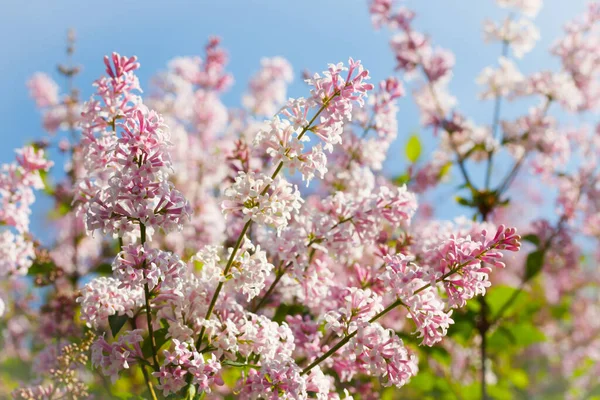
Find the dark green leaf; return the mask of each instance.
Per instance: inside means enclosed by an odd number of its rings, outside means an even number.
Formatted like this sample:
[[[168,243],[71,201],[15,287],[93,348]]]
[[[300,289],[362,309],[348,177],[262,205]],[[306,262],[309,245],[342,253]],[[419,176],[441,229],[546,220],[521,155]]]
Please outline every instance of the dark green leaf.
[[[461,344],[467,344],[468,342],[477,331],[475,326],[475,322],[478,317],[478,312],[468,309],[453,313],[452,318],[455,323],[449,326],[448,335]],[[477,302],[468,302],[472,304]]]
[[[154,337],[157,353],[168,341],[166,337],[168,333],[168,328],[162,328],[154,331]],[[142,346],[142,352],[144,356],[148,358],[152,356],[152,349],[151,345],[150,336],[149,336],[144,339]]]
[[[108,263],[101,263],[96,269],[96,273],[100,274],[101,275],[111,275],[113,270],[112,267],[112,265]]]
[[[458,203],[464,206],[471,207],[473,206],[472,202],[464,198],[457,196],[455,199],[457,202]]]
[[[537,275],[541,270],[543,266],[544,258],[544,250],[537,250],[536,251],[529,253],[526,260],[526,268],[524,281],[528,281]]]
[[[113,337],[116,337],[118,333],[128,320],[128,316],[126,315],[112,315],[108,317],[108,319],[109,323]]]
[[[541,245],[540,244],[540,240],[538,236],[534,234],[529,234],[522,236],[522,240],[529,242],[537,246]]]
[[[307,308],[301,305],[294,304],[294,305],[281,304],[277,309],[273,318],[273,321],[280,323],[284,321],[286,316],[289,315],[294,316],[292,315],[303,314],[309,311]]]
[[[30,275],[47,274],[54,270],[55,270],[56,266],[51,262],[37,262],[37,261],[29,268],[28,273]]]

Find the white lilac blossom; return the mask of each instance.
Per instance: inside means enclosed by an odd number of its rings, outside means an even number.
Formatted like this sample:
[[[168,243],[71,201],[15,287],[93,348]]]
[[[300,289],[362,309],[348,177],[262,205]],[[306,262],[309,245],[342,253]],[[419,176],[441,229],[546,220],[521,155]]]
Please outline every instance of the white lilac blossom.
[[[143,305],[143,290],[141,287],[131,288],[120,288],[121,282],[113,278],[100,277],[95,279],[82,288],[81,295],[76,301],[81,304],[82,318],[89,327],[96,327],[108,324],[108,317],[114,315],[125,315],[131,318]]]
[[[503,42],[509,45],[517,58],[521,58],[532,50],[536,43],[540,38],[540,34],[538,28],[529,20],[525,18],[521,18],[516,20],[509,18],[497,23],[493,21],[489,20],[484,21],[483,29],[484,33],[484,40],[487,42]]]
[[[499,69],[494,69],[488,66],[481,72],[476,81],[480,85],[484,87],[484,91],[479,95],[481,99],[489,99],[498,96],[505,97],[517,90],[518,86],[523,83],[524,78],[513,63],[508,59],[502,56],[499,60]]]
[[[251,220],[260,224],[271,226],[279,230],[283,228],[292,217],[292,213],[297,212],[302,204],[302,199],[296,186],[292,185],[283,178],[279,177],[274,179],[265,175],[250,174],[241,173],[236,179],[233,185],[225,190],[225,200],[222,206],[224,213],[240,213],[244,216],[244,220]]]
[[[35,200],[34,189],[42,189],[44,185],[40,173],[47,172],[53,163],[45,158],[44,150],[37,150],[32,147],[26,147],[17,150],[16,163],[0,165],[0,224],[3,228],[0,232],[0,278],[12,275],[25,275],[32,264],[34,256],[34,246],[28,235],[30,222],[31,206]]]

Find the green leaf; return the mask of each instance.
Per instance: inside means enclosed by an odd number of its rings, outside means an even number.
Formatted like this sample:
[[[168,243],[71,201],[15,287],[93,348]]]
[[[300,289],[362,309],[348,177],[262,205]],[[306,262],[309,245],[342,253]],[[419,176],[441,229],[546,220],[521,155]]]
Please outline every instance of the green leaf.
[[[537,275],[541,270],[543,266],[544,259],[544,255],[545,255],[543,250],[537,250],[528,254],[526,261],[526,268],[524,280],[528,281]]]
[[[490,398],[492,398],[498,400],[510,400],[514,399],[514,394],[507,388],[496,385],[490,385],[488,388]]]
[[[469,207],[472,207],[473,205],[473,203],[471,201],[461,197],[457,196],[456,195],[455,200],[456,200],[458,204]]]
[[[128,316],[126,315],[112,315],[108,317],[109,325],[110,326],[113,337],[116,337],[118,333],[128,320]]]
[[[515,340],[515,344],[522,347],[526,347],[536,343],[545,341],[546,339],[545,335],[529,321],[515,324],[510,326],[510,330]]]
[[[452,317],[455,322],[449,327],[448,334],[454,340],[461,344],[466,345],[477,331],[475,324],[475,322],[478,316],[478,312],[468,309],[466,309],[453,313]],[[466,304],[473,303],[477,303],[475,302],[469,302]]]
[[[28,275],[34,275],[43,274],[45,275],[54,270],[55,270],[56,266],[51,262],[34,262],[34,263],[28,270]]]
[[[98,266],[95,272],[101,275],[111,275],[113,270],[112,269],[112,265],[109,263],[103,263],[99,265]]]
[[[452,166],[452,162],[447,162],[449,163],[444,164],[440,170],[439,173],[439,179],[441,179],[448,175],[450,171]]]
[[[168,333],[168,328],[162,328],[154,331],[154,338],[157,352],[169,341],[166,337]],[[152,354],[152,350],[150,336],[149,336],[144,339],[142,346],[142,352],[145,357],[149,358]]]
[[[501,325],[499,328],[489,335],[487,342],[489,348],[493,350],[500,350],[504,351],[508,348],[516,343],[516,339],[510,330],[508,330],[505,326]]]
[[[134,399],[134,395],[130,393],[116,393],[112,396],[116,399],[125,400],[129,400]]]
[[[508,375],[509,380],[518,388],[521,389],[525,389],[528,387],[529,383],[529,378],[527,374],[522,370],[513,369]]]
[[[490,335],[488,342],[490,348],[505,351],[510,346],[523,348],[542,341],[546,339],[545,335],[530,322],[522,322],[514,324],[501,326]]]
[[[517,295],[518,289],[513,287],[505,286],[499,285],[501,286],[495,286],[486,294],[485,299],[487,305],[489,309],[491,315],[495,316],[513,296],[517,296],[512,303],[511,309],[512,308],[526,297],[526,294],[522,291]]]
[[[308,309],[304,306],[296,304],[290,305],[285,304],[281,304],[277,309],[273,318],[271,319],[275,322],[280,323],[284,321],[286,316],[289,315],[291,316],[299,314],[304,314],[308,312]]]
[[[393,400],[397,398],[397,392],[395,388],[391,387],[387,387],[381,392],[381,396],[380,399],[383,400]],[[423,374],[420,374],[411,379],[411,384],[413,383],[413,379],[417,381],[418,381],[417,386],[423,390],[427,390],[430,388],[428,387],[424,387],[424,385],[418,385],[422,382],[418,378],[418,377]],[[424,380],[425,384],[429,383],[430,382],[425,381]],[[429,384],[431,388],[434,384]]]
[[[398,185],[396,186],[401,186],[409,182],[410,180],[410,176],[408,173],[404,173],[404,174],[394,177],[393,180],[394,184]]]
[[[256,368],[257,366],[246,361],[245,361],[226,360],[221,363],[224,365],[240,368]]]
[[[474,323],[467,321],[461,321],[452,325],[448,331],[448,335],[450,336],[459,343],[463,344],[467,343],[469,339],[473,336],[473,334],[477,332],[475,328]]]
[[[193,399],[196,398],[197,393],[196,390],[196,386],[194,385],[190,385],[189,388],[188,396]]]
[[[421,154],[422,148],[420,140],[417,135],[412,135],[409,139],[406,145],[405,152],[408,159],[411,163],[415,163],[419,158]]]
[[[23,381],[27,381],[31,379],[30,366],[24,361],[18,358],[7,358],[0,363],[0,375],[6,375],[11,378],[16,379]],[[3,377],[0,377],[0,381],[2,381]]]
[[[594,367],[594,362],[589,358],[585,358],[580,364],[574,371],[573,374],[573,378],[578,378],[582,376],[588,372],[593,365]]]
[[[241,377],[242,375],[242,370],[235,368],[225,368],[227,369],[223,369],[221,373],[221,377],[228,388],[234,388]]]
[[[540,240],[538,236],[534,234],[528,234],[523,236],[522,235],[522,240],[529,242],[539,247],[540,243]]]
[[[43,190],[46,194],[50,196],[54,195],[55,191],[55,190],[50,181],[48,172],[44,170],[40,170],[39,173],[44,186]]]
[[[549,307],[553,318],[557,320],[569,320],[571,316],[570,312],[571,310],[571,302],[569,298],[564,297],[559,304]]]
[[[71,207],[68,203],[62,203],[62,202],[57,204],[55,208],[50,211],[49,214],[50,219],[58,219],[66,215],[70,212],[72,208]]]

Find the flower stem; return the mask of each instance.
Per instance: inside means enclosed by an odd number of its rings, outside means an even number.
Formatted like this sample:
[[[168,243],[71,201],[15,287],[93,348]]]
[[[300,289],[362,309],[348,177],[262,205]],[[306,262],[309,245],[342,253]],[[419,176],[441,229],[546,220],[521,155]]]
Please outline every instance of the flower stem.
[[[146,366],[140,365],[141,369],[144,376],[145,382],[152,399],[153,400],[158,400],[155,392],[149,375],[145,367]]]
[[[152,400],[157,400],[157,399],[152,383],[150,376],[147,371],[145,363],[149,364],[146,360],[142,359],[140,359],[140,367],[148,390],[152,398]],[[135,317],[130,319],[130,322],[134,330],[137,329],[136,321]]]
[[[264,295],[252,310],[253,313],[256,313],[266,302],[274,290],[276,286],[281,279],[284,275],[287,269],[293,262],[289,262],[286,266],[282,268],[282,263],[276,273],[276,277]]]
[[[309,371],[335,353],[352,339],[359,332],[355,330],[337,343],[328,351],[314,361],[308,366],[303,369],[301,374],[304,375],[310,372]],[[397,299],[380,312],[370,319],[368,323],[373,323],[397,307],[404,304],[401,300]],[[472,259],[459,264],[448,272],[436,280],[435,283],[441,282],[457,272],[465,266],[472,262]],[[429,283],[415,290],[414,294],[418,294],[433,285]],[[484,251],[475,258],[479,259],[482,257],[489,251],[495,248],[495,245]]]
[[[239,235],[235,245],[230,256],[227,264],[222,275],[227,276],[233,264],[235,257],[248,230],[252,224],[252,220],[247,221]],[[211,300],[209,307],[205,316],[205,320],[209,320],[212,315],[219,295],[224,285],[224,281],[220,281]],[[196,343],[196,348],[199,348],[202,342],[205,331],[205,325],[201,329],[199,337]]]
[[[492,136],[494,139],[498,139],[499,130],[500,114],[501,109],[502,97],[498,92],[495,96],[495,100],[493,116],[492,125]],[[493,160],[494,152],[490,151],[488,154],[485,179],[485,190],[489,189],[490,185],[493,166]],[[503,40],[502,45],[502,57],[506,57],[508,53],[509,43],[507,40]],[[507,20],[507,24],[512,18],[512,14]]]
[[[239,235],[224,271],[224,276],[226,276],[231,268],[237,252],[241,245],[242,241],[253,222],[252,220],[247,221]],[[340,90],[334,92],[331,97],[324,101],[322,105],[307,124],[301,131],[298,136],[298,141],[311,129],[312,125],[329,104],[332,99],[340,94]],[[224,282],[220,281],[217,286],[210,303],[204,320],[209,320],[213,312],[220,293],[224,285]],[[201,329],[198,339],[196,343],[196,348],[200,349],[206,329],[204,325]],[[281,160],[272,174],[270,179],[275,179],[283,168],[284,164]],[[270,183],[262,190],[261,195],[266,194],[270,187]],[[191,384],[191,379],[188,383],[187,392],[189,392]]]
[[[146,261],[144,260],[142,269],[144,281],[145,281],[144,286],[146,315],[151,347],[153,363],[156,370],[159,368],[156,349],[153,326],[152,321],[152,317],[150,301],[151,296],[147,280],[146,271]],[[146,241],[146,229],[145,225],[140,220],[140,234],[141,238],[140,241],[143,247]]]
[[[238,238],[224,271],[224,275],[228,274],[242,241],[248,230],[251,226],[253,221],[249,220],[244,226]],[[311,127],[317,118],[325,109],[329,103],[330,100],[339,95],[340,91],[335,91],[329,100],[324,102],[323,104],[310,120],[307,125],[303,127],[297,139],[301,139]],[[216,304],[217,299],[224,284],[224,282],[219,282],[210,303],[205,319],[209,320]],[[277,166],[270,179],[275,179],[283,168],[283,160]],[[205,327],[203,326],[200,333],[196,346],[198,349],[202,341],[205,331]],[[270,184],[265,187],[261,193],[261,195],[265,195],[270,187]]]

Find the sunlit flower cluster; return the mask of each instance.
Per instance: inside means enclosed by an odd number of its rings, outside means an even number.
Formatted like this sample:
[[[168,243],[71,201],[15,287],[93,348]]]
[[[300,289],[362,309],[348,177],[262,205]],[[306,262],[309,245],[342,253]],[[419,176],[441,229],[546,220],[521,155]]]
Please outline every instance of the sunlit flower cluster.
[[[202,56],[178,57],[153,79],[147,95],[142,96],[137,58],[114,53],[104,58],[105,74],[94,82],[90,100],[80,103],[76,89],[65,93],[49,75],[37,73],[26,83],[53,140],[17,149],[16,161],[0,168],[0,331],[7,353],[0,356],[0,367],[17,359],[32,364],[31,380],[11,393],[18,399],[104,398],[122,389],[146,398],[334,399],[396,397],[432,398],[448,389],[457,396],[480,381],[483,399],[490,384],[502,394],[504,360],[487,350],[499,343],[515,354],[521,343],[533,366],[517,364],[542,371],[562,356],[567,361],[559,369],[564,379],[591,391],[597,384],[597,368],[585,367],[600,351],[598,324],[590,326],[599,301],[583,289],[600,281],[593,267],[581,272],[586,259],[599,260],[584,244],[600,238],[600,127],[565,126],[551,113],[555,107],[577,115],[597,111],[599,102],[600,8],[592,3],[583,17],[569,23],[550,51],[560,60],[559,70],[521,68],[521,60],[541,37],[532,20],[541,8],[541,0],[496,0],[497,6],[511,10],[506,20],[484,22],[484,40],[501,42],[502,54],[476,78],[478,98],[494,108],[490,123],[461,111],[452,89],[453,68],[460,66],[452,52],[436,46],[433,38],[415,29],[417,14],[388,0],[371,0],[368,7],[374,27],[390,30],[390,66],[395,74],[374,83],[362,62],[355,59],[328,65],[322,73],[305,73],[306,97],[288,97],[295,70],[283,57],[263,58],[248,82],[238,108],[228,107],[222,95],[234,84],[220,38],[210,37]],[[29,229],[34,190],[43,190],[55,203],[50,216],[58,231],[50,244],[37,241]],[[48,146],[54,146],[67,161],[64,174],[49,180]],[[396,116],[407,96],[413,100],[421,134]],[[388,158],[396,158],[395,139],[407,142],[402,173],[389,177]],[[434,218],[448,215],[455,200],[464,216],[448,222]],[[509,118],[501,114],[507,102],[528,104]],[[62,66],[59,71],[72,80],[79,68]],[[535,185],[553,188],[557,195],[545,196]],[[509,382],[525,395],[525,386],[515,378]],[[582,341],[594,349],[586,355]],[[508,314],[515,326],[504,325]]]

